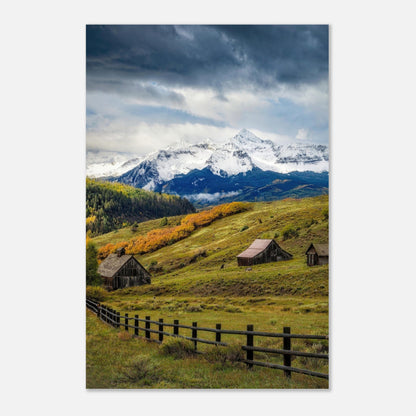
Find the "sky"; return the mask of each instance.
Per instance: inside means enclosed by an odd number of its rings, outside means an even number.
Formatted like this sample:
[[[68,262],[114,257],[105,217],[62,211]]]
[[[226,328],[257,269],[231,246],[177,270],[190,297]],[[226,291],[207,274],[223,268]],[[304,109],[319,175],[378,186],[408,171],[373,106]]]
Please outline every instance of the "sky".
[[[208,139],[219,142],[229,139],[244,128],[263,138],[279,144],[296,142],[328,145],[328,25],[215,25],[86,25],[86,150],[116,151],[143,155],[181,141],[195,143]]]

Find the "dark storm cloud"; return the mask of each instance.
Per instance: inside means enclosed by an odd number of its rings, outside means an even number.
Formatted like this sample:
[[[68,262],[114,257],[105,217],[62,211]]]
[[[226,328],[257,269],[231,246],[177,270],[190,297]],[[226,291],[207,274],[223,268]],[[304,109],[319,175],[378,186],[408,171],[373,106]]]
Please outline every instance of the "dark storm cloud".
[[[111,83],[116,80],[158,82],[166,86],[191,86],[216,88],[220,93],[248,84],[255,88],[269,88],[277,83],[292,84],[312,84],[328,78],[328,26],[167,26],[134,25],[100,26],[90,25],[87,28],[87,88],[120,89],[125,92],[123,84]],[[158,94],[161,92],[156,89],[146,92]],[[181,100],[181,97],[171,98]]]
[[[115,93],[123,96],[132,98],[139,97],[146,100],[159,102],[160,104],[169,105],[179,105],[185,102],[184,96],[161,86],[155,85],[143,85],[139,83],[126,82],[120,79],[116,80],[111,80],[91,78],[87,78],[87,90],[91,92],[96,92]]]

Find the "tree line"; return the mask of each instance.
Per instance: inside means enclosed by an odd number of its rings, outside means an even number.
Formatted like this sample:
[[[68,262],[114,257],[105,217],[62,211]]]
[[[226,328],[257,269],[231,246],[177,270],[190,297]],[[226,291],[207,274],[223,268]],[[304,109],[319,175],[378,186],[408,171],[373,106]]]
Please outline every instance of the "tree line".
[[[88,236],[93,237],[126,226],[136,223],[167,216],[181,215],[195,212],[194,206],[185,198],[181,198],[178,196],[152,192],[122,184],[87,179],[86,184],[86,231]]]
[[[98,258],[102,260],[112,253],[116,251],[120,248],[124,248],[127,254],[143,254],[151,252],[185,238],[189,236],[196,229],[207,226],[217,219],[229,216],[249,209],[249,203],[233,202],[226,204],[222,204],[211,209],[187,215],[181,221],[179,225],[172,227],[154,229],[150,231],[145,235],[138,236],[127,241],[123,241],[116,244],[109,243],[98,250]]]

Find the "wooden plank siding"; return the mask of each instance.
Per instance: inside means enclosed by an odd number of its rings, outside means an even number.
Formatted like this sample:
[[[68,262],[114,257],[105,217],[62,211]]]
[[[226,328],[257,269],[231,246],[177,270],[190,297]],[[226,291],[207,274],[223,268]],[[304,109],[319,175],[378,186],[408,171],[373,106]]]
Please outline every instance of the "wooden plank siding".
[[[309,266],[320,265],[324,265],[329,263],[329,248],[328,244],[315,244],[311,243],[309,247],[305,254],[308,267]]]

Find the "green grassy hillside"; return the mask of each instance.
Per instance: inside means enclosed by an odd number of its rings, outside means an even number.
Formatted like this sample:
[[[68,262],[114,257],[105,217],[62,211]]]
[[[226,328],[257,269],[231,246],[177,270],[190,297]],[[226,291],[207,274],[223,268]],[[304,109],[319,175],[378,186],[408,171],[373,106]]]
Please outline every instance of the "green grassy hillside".
[[[153,319],[164,318],[165,322],[171,322],[175,319],[186,325],[196,321],[201,326],[215,327],[215,323],[222,323],[222,328],[246,330],[247,324],[253,324],[255,329],[281,333],[283,326],[291,326],[292,333],[315,334],[328,334],[328,265],[307,267],[305,252],[311,242],[328,243],[328,195],[298,200],[292,199],[270,202],[251,203],[248,211],[217,220],[208,226],[197,230],[185,239],[151,253],[135,257],[152,273],[152,284],[124,289],[108,293],[104,303],[122,313],[137,314],[141,317],[149,316]],[[236,256],[251,244],[255,238],[274,238],[282,248],[294,256],[291,260],[252,266],[250,271],[245,267],[237,267]],[[110,242],[115,243],[160,227],[160,219],[141,223],[135,234],[127,227],[92,239],[99,248]],[[230,370],[233,379],[227,387],[255,387],[261,381],[253,372],[251,377],[243,368]],[[267,369],[255,369],[270,381],[269,386],[283,387],[281,371]],[[325,383],[306,376],[299,376],[296,387],[325,387]],[[205,380],[189,384],[196,387],[210,387],[208,379],[217,377],[218,365],[206,373]],[[89,374],[89,386],[100,386],[105,381],[97,375]],[[304,364],[308,368],[326,372],[328,368],[314,362],[312,366]],[[170,381],[168,387],[181,388],[181,381]],[[280,349],[281,339],[272,344],[262,345]],[[180,221],[181,216],[168,218],[170,225]],[[313,345],[299,345],[299,350],[316,347]],[[158,356],[162,366],[172,365]],[[154,346],[150,355],[157,354],[158,346]],[[235,339],[224,337],[224,342],[235,342]],[[115,354],[114,347],[109,347],[108,354]],[[103,363],[102,371],[109,371]],[[149,386],[154,387],[160,386],[155,382]],[[135,387],[128,383],[122,386]],[[131,339],[129,343],[140,342]],[[192,365],[200,366],[191,360]]]
[[[328,207],[328,196],[321,196],[312,198],[258,203],[253,203],[248,211],[215,221],[209,226],[198,230],[185,239],[146,255],[136,257],[145,267],[153,269],[152,285],[128,289],[116,293],[133,292],[137,295],[142,294],[202,295],[251,296],[290,294],[321,296],[327,296],[328,266],[308,267],[305,260],[305,252],[311,242],[323,243],[328,241],[328,220],[326,214]],[[255,238],[274,238],[281,247],[293,255],[293,259],[288,261],[253,266],[249,272],[243,267],[237,267],[236,256],[251,244]],[[136,235],[144,234],[153,228],[159,227],[160,219],[141,223],[137,233],[125,228],[93,239],[98,248],[110,242],[114,243]],[[289,228],[293,230],[294,236],[284,239],[284,233]],[[169,223],[177,223],[181,217],[169,218]]]

